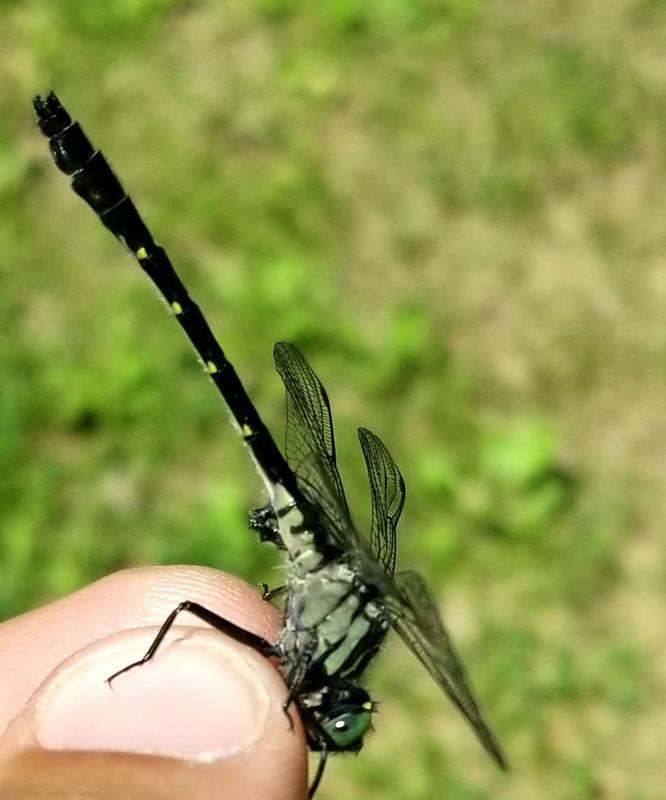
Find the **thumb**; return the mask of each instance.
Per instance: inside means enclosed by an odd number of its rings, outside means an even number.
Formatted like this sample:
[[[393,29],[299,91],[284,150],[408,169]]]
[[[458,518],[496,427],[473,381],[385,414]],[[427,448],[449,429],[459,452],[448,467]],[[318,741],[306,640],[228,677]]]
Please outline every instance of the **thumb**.
[[[133,630],[95,642],[72,656],[50,675],[10,725],[0,741],[0,799],[27,800],[38,797],[53,800],[140,800],[210,800],[248,800],[268,795],[273,800],[303,800],[307,795],[307,753],[300,724],[292,708],[293,732],[281,706],[287,691],[277,669],[265,658],[217,632],[202,628],[175,628],[174,636],[167,638],[152,661],[117,678],[110,689],[104,678],[143,655],[156,631],[151,629]]]

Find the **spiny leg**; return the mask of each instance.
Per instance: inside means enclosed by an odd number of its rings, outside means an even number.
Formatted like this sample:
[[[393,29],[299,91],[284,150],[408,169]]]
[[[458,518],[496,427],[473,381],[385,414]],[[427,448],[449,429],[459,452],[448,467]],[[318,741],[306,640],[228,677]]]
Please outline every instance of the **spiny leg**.
[[[271,503],[267,505],[251,509],[249,516],[249,528],[257,532],[260,542],[270,542],[279,549],[284,549],[284,544],[279,529],[277,517]]]
[[[142,658],[124,667],[108,677],[106,681],[109,685],[119,676],[151,660],[179,614],[184,611],[188,611],[198,618],[240,643],[248,646],[265,656],[273,655],[276,649],[267,640],[240,627],[201,605],[191,601],[183,601],[169,615],[163,623],[148,649]]]
[[[311,663],[318,644],[316,639],[312,640],[299,656],[298,660],[286,678],[286,682],[288,687],[288,694],[282,704],[283,713],[287,716],[289,723],[289,731],[293,730],[293,720],[289,711],[289,707],[299,693]]]
[[[309,789],[308,794],[309,800],[312,800],[319,786],[323,776],[329,752],[328,748],[323,744],[320,754],[320,758],[315,775],[314,779]]]
[[[281,596],[288,591],[288,587],[284,585],[279,586],[273,589],[269,589],[268,584],[262,582],[259,584],[259,588],[261,591],[261,596],[262,600],[268,602],[272,600],[277,597]]]

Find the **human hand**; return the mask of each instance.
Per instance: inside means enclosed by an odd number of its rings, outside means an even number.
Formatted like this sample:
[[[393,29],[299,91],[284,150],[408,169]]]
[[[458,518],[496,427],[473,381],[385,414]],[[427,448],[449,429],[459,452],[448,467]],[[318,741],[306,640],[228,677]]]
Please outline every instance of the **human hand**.
[[[158,567],[120,572],[99,581],[70,596],[0,624],[0,800],[80,800],[211,800],[246,800],[269,796],[273,800],[303,800],[307,795],[307,751],[302,728],[292,709],[295,727],[292,732],[281,707],[286,694],[285,684],[275,666],[262,656],[184,614],[153,660],[116,679],[110,689],[104,679],[143,654],[158,629],[141,627],[158,625],[181,600],[194,600],[247,629],[273,641],[280,627],[279,614],[250,586],[230,575],[195,567]]]

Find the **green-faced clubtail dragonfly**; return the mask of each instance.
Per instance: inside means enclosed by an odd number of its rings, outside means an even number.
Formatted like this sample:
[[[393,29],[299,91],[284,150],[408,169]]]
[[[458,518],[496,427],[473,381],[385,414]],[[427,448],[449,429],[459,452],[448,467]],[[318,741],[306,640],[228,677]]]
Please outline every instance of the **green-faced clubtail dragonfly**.
[[[330,404],[325,389],[301,353],[292,345],[280,341],[274,348],[275,365],[286,389],[287,413],[285,457],[256,410],[236,372],[213,335],[198,305],[192,300],[163,249],[156,242],[101,152],[94,149],[78,123],[74,123],[53,92],[44,99],[35,97],[34,106],[42,133],[48,138],[53,159],[60,170],[70,176],[72,189],[90,205],[105,226],[128,248],[163,295],[227,405],[268,492],[269,504],[250,513],[250,525],[263,541],[269,541],[287,552],[288,572],[284,587],[263,594],[267,600],[279,593],[284,595],[283,627],[276,644],[243,629],[194,602],[184,601],[169,615],[143,658],[114,674],[109,680],[151,659],[179,612],[187,611],[266,656],[276,656],[287,687],[285,713],[293,701],[303,719],[310,748],[320,753],[319,765],[310,790],[311,797],[319,785],[329,752],[358,751],[370,726],[374,705],[365,689],[359,685],[364,670],[379,649],[389,628],[393,627],[469,723],[479,740],[501,768],[506,764],[498,744],[482,716],[436,606],[423,579],[415,571],[396,572],[396,528],[406,496],[402,475],[382,441],[366,428],[358,432],[370,482],[373,515],[369,543],[354,529],[337,465]]]

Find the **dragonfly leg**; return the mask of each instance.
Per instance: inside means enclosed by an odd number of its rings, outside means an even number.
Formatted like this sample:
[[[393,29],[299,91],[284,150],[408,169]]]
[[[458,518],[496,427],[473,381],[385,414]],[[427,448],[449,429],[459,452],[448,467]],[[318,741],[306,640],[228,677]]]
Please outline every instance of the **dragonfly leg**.
[[[271,505],[250,509],[249,524],[250,529],[257,531],[260,542],[270,542],[279,549],[284,549],[284,544],[280,535],[277,517]]]
[[[106,681],[109,685],[119,676],[151,660],[168,632],[181,612],[187,611],[208,624],[242,644],[251,647],[264,656],[274,655],[274,647],[265,639],[238,626],[216,613],[193,601],[184,601],[177,606],[164,621],[157,634],[142,658],[124,667],[108,677]]]
[[[261,593],[262,600],[266,601],[270,601],[276,597],[283,595],[287,591],[288,587],[284,585],[279,586],[271,590],[266,583],[260,583],[259,586]]]
[[[294,699],[298,694],[308,671],[317,646],[316,637],[300,655],[299,659],[290,672],[286,680],[287,686],[289,687],[287,695],[282,705],[283,713],[287,716],[289,723],[289,731],[293,730],[293,720],[290,713],[289,708]]]
[[[322,779],[328,756],[329,750],[324,744],[320,752],[320,758],[313,781],[308,791],[308,796],[309,800],[312,800],[319,786]]]

